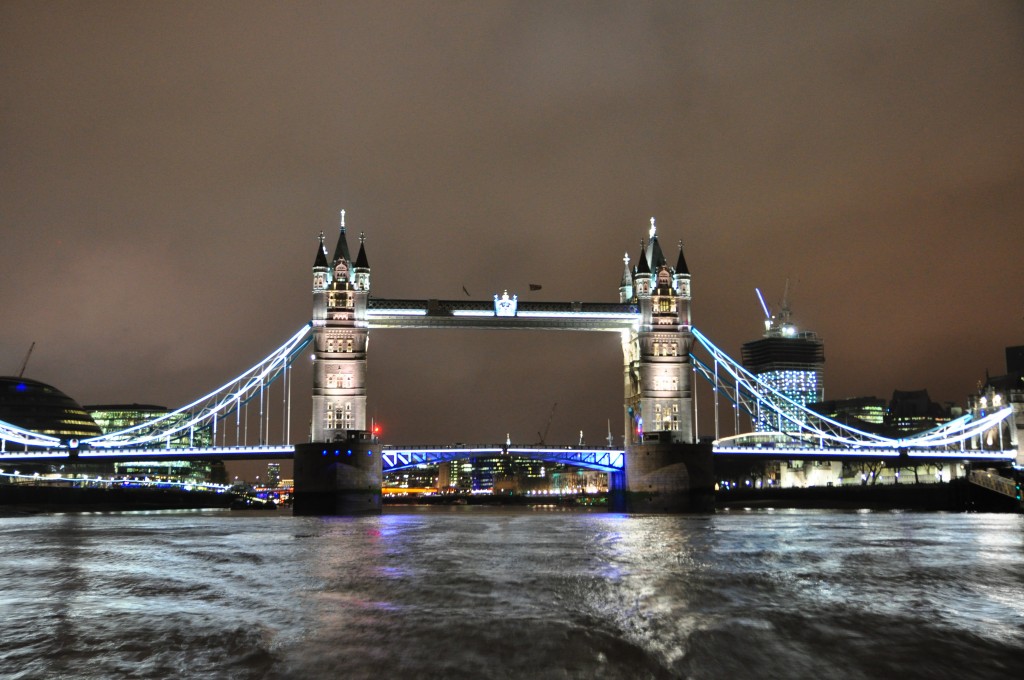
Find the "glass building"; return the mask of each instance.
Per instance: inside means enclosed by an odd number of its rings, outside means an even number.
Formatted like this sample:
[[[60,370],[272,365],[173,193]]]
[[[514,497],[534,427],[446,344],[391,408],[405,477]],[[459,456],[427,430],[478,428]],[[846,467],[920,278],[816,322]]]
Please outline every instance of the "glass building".
[[[189,482],[209,482],[226,483],[226,473],[222,462],[201,460],[151,461],[115,462],[115,473],[119,475]],[[101,429],[103,434],[124,430],[168,414],[170,410],[162,406],[143,404],[115,405],[91,405],[85,407],[94,421]],[[169,440],[155,443],[152,448],[199,448],[213,445],[209,427],[191,431],[187,430]],[[186,421],[191,415],[184,413],[168,418],[169,426]]]
[[[789,399],[794,404],[780,403],[782,415],[759,402],[755,416],[755,430],[761,432],[795,431],[805,418],[798,405],[806,408],[813,403],[821,402],[824,398],[823,373],[825,359],[822,340],[812,331],[801,331],[791,322],[789,308],[784,304],[782,313],[766,320],[766,330],[763,338],[744,344],[741,350],[742,363],[745,368],[757,376],[768,386]]]

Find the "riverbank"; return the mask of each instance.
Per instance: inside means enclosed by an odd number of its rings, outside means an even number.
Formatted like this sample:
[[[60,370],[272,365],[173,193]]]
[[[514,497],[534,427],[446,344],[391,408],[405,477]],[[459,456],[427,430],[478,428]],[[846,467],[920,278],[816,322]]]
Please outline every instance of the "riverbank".
[[[948,483],[870,485],[792,488],[737,489],[716,492],[716,508],[723,509],[749,507],[766,508],[843,509],[879,509],[960,512],[1021,512],[1020,503],[1014,499],[970,483],[965,479],[958,479]]]
[[[204,491],[189,491],[172,488],[79,487],[18,484],[1,484],[0,489],[0,513],[16,514],[55,512],[162,510],[179,509],[229,508],[236,498],[233,494]]]

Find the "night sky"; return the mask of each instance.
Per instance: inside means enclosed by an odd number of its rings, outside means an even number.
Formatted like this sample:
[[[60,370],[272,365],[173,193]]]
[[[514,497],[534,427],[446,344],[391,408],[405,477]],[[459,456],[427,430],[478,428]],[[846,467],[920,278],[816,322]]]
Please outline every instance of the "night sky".
[[[673,2],[262,3],[3,2],[0,6],[0,311],[0,374],[16,374],[32,341],[37,343],[25,376],[56,385],[81,403],[144,402],[177,407],[226,382],[283,342],[311,317],[311,270],[321,229],[332,252],[343,207],[353,249],[364,230],[375,297],[482,299],[505,290],[529,300],[616,301],[624,251],[635,260],[652,215],[670,262],[682,238],[693,277],[694,324],[732,354],[764,330],[755,287],[777,308],[788,278],[795,321],[826,341],[826,397],[836,399],[926,388],[935,400],[962,402],[987,372],[1004,373],[1004,346],[1024,343],[1024,9],[1020,2]],[[380,330],[370,333],[369,408],[392,442],[534,442],[553,411],[548,441],[601,440],[608,420],[621,436],[621,356],[617,334]]]

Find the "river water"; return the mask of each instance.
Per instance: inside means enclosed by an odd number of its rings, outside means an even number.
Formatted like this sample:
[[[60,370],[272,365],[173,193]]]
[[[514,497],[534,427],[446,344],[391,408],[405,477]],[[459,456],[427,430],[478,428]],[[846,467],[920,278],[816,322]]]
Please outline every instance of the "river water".
[[[404,508],[365,518],[319,518],[223,511],[35,515],[0,519],[0,678],[21,678],[920,678],[1020,678],[1024,667],[1024,517],[1018,515],[805,511],[729,511],[707,516],[622,515],[558,510],[464,506],[451,508]]]

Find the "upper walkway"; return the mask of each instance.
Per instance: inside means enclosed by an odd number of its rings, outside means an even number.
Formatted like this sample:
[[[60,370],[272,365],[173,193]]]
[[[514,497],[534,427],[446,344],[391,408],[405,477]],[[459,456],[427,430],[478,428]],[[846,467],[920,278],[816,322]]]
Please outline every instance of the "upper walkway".
[[[632,328],[639,322],[640,314],[635,304],[569,302],[521,302],[506,294],[491,301],[455,300],[414,300],[370,298],[367,304],[367,320],[370,328],[489,328],[500,329],[515,328],[549,330],[619,331]]]

